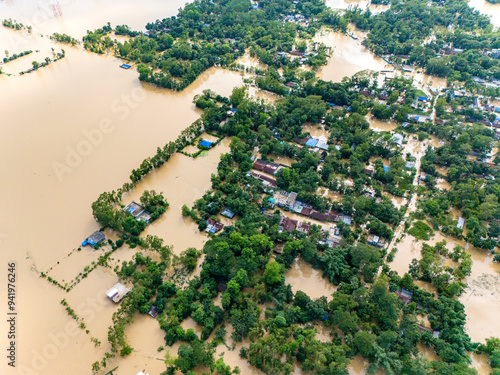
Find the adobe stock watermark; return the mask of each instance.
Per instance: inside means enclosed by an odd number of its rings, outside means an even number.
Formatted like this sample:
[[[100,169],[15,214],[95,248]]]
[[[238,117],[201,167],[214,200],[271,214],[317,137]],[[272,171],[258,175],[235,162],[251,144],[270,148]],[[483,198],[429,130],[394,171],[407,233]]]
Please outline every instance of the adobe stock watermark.
[[[80,166],[83,162],[93,151],[97,147],[101,145],[106,136],[112,133],[116,128],[116,123],[110,118],[105,118],[100,120],[98,126],[90,130],[82,129],[82,138],[77,144],[65,147],[66,153],[63,161],[53,161],[50,166],[58,179],[61,183],[65,175],[70,173],[76,168]],[[138,107],[140,103],[146,99],[146,94],[141,88],[135,88],[128,94],[122,94],[120,98],[113,101],[110,107],[110,111],[115,114],[119,120],[125,120],[130,114],[132,110]]]
[[[29,354],[29,362],[16,365],[17,375],[36,375],[47,374],[46,370],[50,363],[59,358],[61,362],[67,362],[67,357],[62,358],[60,357],[69,346],[77,340],[80,341],[90,339],[90,334],[86,334],[84,329],[81,329],[78,324],[73,321],[68,321],[59,332],[52,333],[48,333],[46,343],[40,348],[31,350]],[[112,302],[105,298],[88,297],[85,301],[80,303],[75,310],[78,316],[82,318],[87,326],[103,311],[105,306]],[[100,290],[97,295],[105,295],[105,290]]]
[[[37,1],[34,13],[19,19],[13,18],[14,21],[23,23],[26,27],[31,27],[31,34],[43,34],[47,25],[51,19],[54,19],[64,13],[64,9],[65,5],[70,4],[70,0],[62,0],[56,1],[44,0],[42,1]],[[14,31],[8,34],[9,46],[15,51],[21,50],[22,47],[30,43],[30,35],[25,32]],[[5,14],[2,18],[12,18]]]

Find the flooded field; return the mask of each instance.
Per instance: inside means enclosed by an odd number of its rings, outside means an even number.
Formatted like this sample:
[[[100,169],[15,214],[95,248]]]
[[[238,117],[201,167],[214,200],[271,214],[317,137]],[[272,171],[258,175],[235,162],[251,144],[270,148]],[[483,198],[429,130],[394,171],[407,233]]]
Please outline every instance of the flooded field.
[[[500,4],[491,4],[484,0],[469,0],[469,6],[473,8],[486,15],[490,16],[491,23],[498,28],[500,27]]]
[[[170,206],[165,214],[144,231],[143,235],[152,234],[164,239],[166,244],[173,245],[173,252],[177,254],[190,247],[202,248],[207,238],[199,233],[198,226],[189,218],[182,217],[181,212],[182,205],[187,204],[190,208],[196,199],[200,198],[211,186],[210,178],[212,173],[216,173],[221,154],[229,151],[230,139],[225,139],[205,156],[201,156],[195,159],[179,154],[174,155],[164,167],[149,175],[136,185],[136,189],[124,198],[123,205],[133,200],[138,201],[144,190],[152,190],[163,192]]]
[[[216,69],[207,70],[191,85],[181,93],[162,90],[138,81],[137,72],[120,70],[121,61],[111,56],[100,56],[64,45],[58,45],[34,35],[26,39],[26,44],[19,47],[45,50],[65,48],[66,58],[26,76],[1,76],[2,123],[0,139],[0,158],[14,162],[0,164],[1,173],[16,180],[16,184],[2,184],[0,192],[10,199],[3,205],[11,214],[0,217],[2,248],[2,259],[17,262],[19,278],[18,311],[25,317],[17,328],[21,344],[18,354],[18,364],[30,371],[59,374],[88,372],[92,363],[106,350],[95,347],[89,339],[92,335],[105,344],[112,313],[116,307],[102,295],[118,278],[98,268],[68,293],[40,278],[38,273],[48,269],[73,250],[98,227],[91,214],[91,204],[101,192],[115,189],[127,181],[131,171],[146,157],[153,155],[157,147],[175,139],[181,131],[199,117],[200,113],[192,103],[193,96],[208,88],[228,97],[234,86],[242,85],[242,77],[238,73]],[[177,154],[166,165],[139,184],[138,189],[152,188],[164,192],[171,206],[164,218],[147,230],[153,233],[158,233],[179,252],[190,246],[201,247],[205,239],[190,222],[184,222],[180,214],[181,204],[190,203],[210,187],[210,174],[216,170],[219,155],[226,149],[224,141],[207,155],[196,160]],[[72,279],[100,254],[85,248],[66,259],[68,267],[54,267],[53,274],[59,281]],[[105,309],[86,320],[90,333],[86,335],[67,314],[59,303],[65,297],[78,314],[86,310]],[[21,33],[1,28],[0,39],[9,50]],[[113,256],[129,260],[133,254],[121,249]],[[63,359],[79,352],[79,363],[69,363]],[[31,319],[32,311],[36,311],[37,319]],[[96,81],[101,83],[96,92]]]
[[[351,76],[361,71],[366,70],[381,71],[388,65],[380,58],[375,57],[368,49],[361,45],[361,39],[355,40],[344,34],[322,31],[315,37],[315,41],[323,43],[327,46],[332,48],[333,52],[328,64],[320,69],[317,74],[319,78],[336,82],[340,82],[344,76]]]
[[[164,90],[139,82],[137,72],[120,70],[121,59],[87,53],[76,47],[55,43],[39,34],[66,33],[77,38],[109,21],[112,25],[127,24],[134,30],[143,30],[147,22],[174,15],[186,0],[142,2],[140,8],[133,0],[83,1],[59,0],[59,10],[49,1],[0,1],[1,18],[12,18],[34,27],[32,34],[0,28],[0,45],[12,54],[31,49],[33,54],[1,66],[10,76],[0,76],[2,115],[0,136],[0,173],[16,183],[2,183],[3,209],[10,214],[0,216],[2,261],[16,261],[18,274],[19,348],[18,356],[19,374],[88,374],[92,363],[102,357],[107,348],[107,329],[118,306],[110,302],[103,293],[118,280],[112,269],[98,267],[68,293],[40,278],[40,272],[50,270],[49,274],[63,284],[72,280],[104,252],[86,248],[73,252],[88,235],[100,228],[92,217],[91,204],[102,192],[119,188],[143,159],[154,154],[156,148],[174,139],[202,113],[192,103],[193,96],[208,88],[228,97],[233,88],[244,84],[241,73],[212,68],[200,75],[196,81],[181,93]],[[216,170],[220,155],[229,150],[229,138],[196,160],[178,153],[169,162],[143,179],[132,192],[124,197],[123,203],[138,199],[144,190],[153,189],[164,194],[170,205],[164,216],[147,228],[143,235],[154,234],[164,238],[177,254],[189,247],[201,248],[207,238],[192,221],[181,216],[182,204],[190,205],[211,187],[210,177]],[[473,273],[470,278],[470,291],[464,295],[471,337],[476,341],[491,336],[500,327],[493,321],[500,312],[497,272],[499,268],[491,262],[491,256],[472,251],[474,262]],[[126,334],[134,352],[126,358],[115,361],[122,374],[134,374],[144,369],[152,375],[164,370],[164,352],[156,349],[165,343],[158,322],[145,315],[136,315]],[[343,34],[320,35],[320,40],[335,48],[332,60],[319,72],[322,78],[336,81],[364,69],[382,70],[386,63],[375,57],[357,41]],[[308,264],[298,258],[285,278],[294,291],[302,290],[314,298],[331,295],[336,288]],[[419,245],[406,236],[397,246],[399,251],[391,266],[399,272],[405,272],[411,259],[419,255]],[[238,356],[240,346],[250,344],[245,342],[230,350],[220,345],[216,350],[230,366],[239,366],[243,374],[262,374]],[[19,72],[30,68],[32,62],[54,57],[52,50],[66,52],[65,58],[28,75],[17,76]],[[136,251],[125,246],[112,254],[112,266],[131,259]],[[70,318],[60,303],[64,298],[80,317],[84,318],[88,334]],[[249,94],[272,102],[280,97],[250,86]],[[366,6],[368,1],[327,1],[330,7]],[[349,368],[350,374],[361,374],[366,366],[364,359],[355,358]],[[328,138],[327,131],[311,125],[308,131],[314,136]],[[329,230],[331,226],[288,213],[291,218],[318,224]],[[338,201],[339,194],[325,190],[324,195]],[[190,319],[183,322],[183,328],[198,328]],[[290,165],[294,160],[277,157],[276,162]],[[410,141],[411,151],[421,150],[418,142]],[[243,63],[255,66],[255,60],[245,57]],[[373,129],[391,130],[373,123]],[[99,340],[102,345],[95,346],[91,338]],[[67,361],[76,354],[79,361]],[[478,366],[483,366],[481,359],[477,359]],[[6,297],[3,289],[0,298]]]
[[[98,0],[94,1],[72,0],[44,1],[17,0],[0,2],[0,10],[1,18],[11,18],[26,25],[32,25],[34,33],[50,34],[54,32],[65,33],[75,37],[80,37],[86,34],[87,30],[92,30],[103,26],[110,22],[113,26],[127,24],[132,30],[145,31],[145,27],[148,22],[153,22],[157,19],[162,19],[176,14],[179,8],[184,6],[188,0],[171,0],[167,2],[159,0],[148,0],[143,2],[139,8],[136,1],[130,0]]]
[[[322,140],[322,141],[327,142],[330,135],[329,131],[324,128],[324,126],[316,124],[307,123],[303,125],[302,130],[303,133],[309,133],[311,137]]]
[[[487,338],[498,335],[500,327],[496,318],[500,312],[500,265],[493,262],[492,256],[485,250],[474,248],[463,241],[437,233],[427,244],[434,245],[444,239],[447,243],[446,247],[451,252],[455,246],[463,246],[472,257],[473,262],[471,275],[467,279],[468,287],[460,298],[460,302],[464,304],[467,317],[467,332],[473,341],[483,342]],[[390,267],[398,272],[401,276],[408,271],[408,267],[413,258],[420,259],[423,241],[417,241],[410,235],[406,234],[399,243],[393,242],[390,248],[396,247],[398,251],[393,262],[390,263]],[[436,292],[432,286],[425,283],[417,284],[430,292]]]
[[[291,269],[285,276],[285,283],[290,284],[294,293],[300,290],[304,292],[313,299],[316,299],[325,296],[328,300],[332,299],[331,294],[336,291],[336,287],[328,281],[328,279],[322,277],[322,271],[314,269],[310,264],[305,262],[302,258],[296,258]]]
[[[369,127],[373,130],[378,132],[379,131],[392,131],[397,128],[398,124],[390,121],[382,121],[375,118],[369,115],[365,117],[369,123]]]
[[[246,68],[256,68],[264,70],[267,69],[267,66],[259,61],[259,59],[255,57],[251,57],[250,54],[247,48],[247,52],[240,58],[236,61],[236,63],[242,65]]]

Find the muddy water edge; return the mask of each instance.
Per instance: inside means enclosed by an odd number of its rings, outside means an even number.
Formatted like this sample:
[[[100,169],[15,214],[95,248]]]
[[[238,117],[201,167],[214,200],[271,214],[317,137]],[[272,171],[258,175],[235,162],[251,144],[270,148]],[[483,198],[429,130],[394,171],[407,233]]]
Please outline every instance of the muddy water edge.
[[[9,214],[0,217],[3,260],[16,262],[17,276],[18,346],[17,363],[26,373],[81,374],[88,373],[94,360],[102,357],[107,348],[107,328],[117,307],[105,298],[104,292],[117,281],[116,275],[108,270],[98,268],[68,293],[40,278],[40,273],[54,266],[53,272],[66,281],[73,279],[89,263],[97,258],[99,251],[88,256],[89,248],[73,253],[83,261],[70,267],[75,273],[57,268],[57,263],[80,244],[86,237],[99,228],[91,214],[91,204],[101,192],[115,189],[128,179],[131,169],[139,165],[143,159],[154,154],[156,148],[173,140],[201,114],[192,103],[193,96],[209,88],[225,96],[229,96],[234,86],[242,86],[242,77],[238,73],[216,69],[206,71],[182,93],[167,91],[139,82],[137,72],[119,69],[121,61],[111,56],[100,56],[85,52],[79,48],[53,43],[45,37],[25,34],[1,28],[0,40],[3,47],[20,38],[27,43],[22,48],[45,51],[65,49],[66,57],[33,73],[22,76],[0,76],[2,111],[0,143],[1,173],[13,182],[1,184],[0,191],[6,199],[4,208]],[[182,220],[177,202],[190,203],[210,186],[210,174],[215,171],[221,153],[228,144],[224,142],[196,161],[178,154],[161,169],[143,181],[144,185],[164,192],[171,205],[170,210],[162,220],[169,226],[167,233],[162,230],[162,221],[147,229],[152,232],[157,231],[179,252],[190,246],[202,247],[204,239]],[[85,333],[67,314],[60,302],[64,298],[84,320],[89,333]],[[179,183],[177,166],[181,167],[183,184],[200,190],[179,190],[185,196],[176,196],[175,186]],[[92,336],[103,343],[96,348],[90,340]],[[79,353],[79,361],[66,361],[75,353]],[[12,66],[13,74],[25,66]],[[180,225],[184,230],[175,230]],[[163,181],[163,170],[167,171]]]

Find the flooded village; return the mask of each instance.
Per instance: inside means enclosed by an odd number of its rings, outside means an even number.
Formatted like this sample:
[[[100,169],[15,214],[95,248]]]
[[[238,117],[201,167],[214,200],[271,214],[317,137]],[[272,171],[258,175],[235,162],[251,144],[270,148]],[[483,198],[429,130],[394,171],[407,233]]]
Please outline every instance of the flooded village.
[[[443,362],[438,329],[441,312],[428,299],[455,299],[464,305],[465,332],[474,344],[499,335],[500,293],[500,263],[493,258],[497,247],[482,246],[498,219],[492,213],[474,227],[467,224],[472,208],[449,203],[441,216],[432,210],[449,192],[457,189],[459,179],[444,162],[447,153],[435,150],[455,144],[454,124],[473,115],[450,119],[447,114],[471,106],[490,115],[486,123],[468,123],[471,129],[484,124],[494,135],[500,126],[498,103],[484,94],[476,101],[456,88],[448,88],[446,79],[424,74],[423,69],[402,70],[361,44],[367,33],[350,24],[348,33],[321,28],[311,41],[330,49],[327,63],[310,72],[321,80],[341,84],[345,77],[359,77],[341,88],[357,99],[344,105],[340,96],[327,100],[322,88],[307,92],[323,103],[282,103],[304,88],[298,73],[289,77],[287,67],[275,70],[287,79],[282,81],[286,95],[265,81],[267,66],[245,48],[236,62],[246,68],[225,68],[216,64],[202,72],[180,92],[139,80],[138,64],[109,51],[100,54],[49,38],[55,31],[80,39],[88,32],[110,23],[145,32],[145,24],[177,15],[186,0],[137,2],[115,0],[91,2],[58,2],[0,1],[0,18],[16,20],[32,27],[18,30],[0,26],[0,45],[10,54],[32,51],[0,65],[1,137],[4,214],[0,216],[0,243],[3,263],[16,262],[17,368],[0,363],[1,374],[162,374],[175,363],[188,338],[166,345],[166,333],[181,327],[192,344],[215,342],[213,357],[243,374],[271,373],[263,367],[261,347],[270,336],[299,345],[323,352],[327,344],[335,345],[328,357],[332,363],[345,356],[348,374],[365,374],[375,358],[359,349],[338,355],[346,337],[353,348],[356,328],[342,328],[334,316],[341,305],[352,302],[348,285],[359,286],[356,303],[368,296],[380,275],[391,275],[387,285],[402,314],[419,316],[412,334],[424,336],[414,357]],[[111,336],[121,310],[143,285],[133,277],[163,264],[163,283],[173,281],[180,289],[168,298],[178,298],[201,278],[218,292],[185,303],[192,307],[210,309],[214,320],[221,310],[231,316],[208,332],[205,321],[192,312],[183,320],[150,303],[133,312],[122,330],[128,350],[111,358]],[[142,226],[139,238],[163,238],[162,246],[134,242],[119,231],[96,221],[93,204],[103,192],[114,192],[136,172],[164,146],[183,138],[183,131],[199,119],[218,126],[216,131],[205,127],[160,165],[151,168],[113,203],[128,226]],[[252,248],[266,247],[267,252],[255,255],[256,272],[242,266],[251,278],[240,290],[224,278],[205,265],[207,258],[219,263],[208,247],[221,246],[216,238],[227,238],[233,248],[239,247],[234,265],[247,253],[245,241],[256,241]],[[497,171],[498,143],[486,151],[464,147],[472,164],[482,165],[471,173],[485,184],[469,189],[495,195],[486,186]],[[282,305],[302,306],[297,296],[307,300],[315,319],[302,317],[291,325],[301,335],[272,330],[294,315]],[[322,359],[306,367],[307,360],[282,352],[284,367],[275,373],[309,374]],[[359,245],[359,251],[377,261],[376,269],[354,262],[348,272],[335,269],[340,253],[350,259]],[[479,375],[493,372],[487,353],[460,348]],[[325,1],[330,9],[369,8],[375,15],[390,8],[361,1]],[[254,331],[242,336],[235,307],[240,301],[256,319]],[[168,203],[163,212],[153,219],[144,192],[160,192]],[[280,294],[264,297],[273,284],[266,279],[275,258],[281,265]],[[491,16],[492,23],[499,27],[500,6],[472,0],[469,5]],[[319,115],[303,113],[298,127],[291,126],[293,106],[317,105]],[[227,373],[220,363],[204,366],[201,360],[191,373]],[[382,109],[407,104],[411,110],[400,122],[395,109],[388,120]],[[423,260],[431,263],[442,284],[426,279]],[[272,246],[254,233],[253,222],[272,239]],[[269,121],[277,107],[290,122]],[[188,248],[200,251],[190,269]],[[403,288],[408,271],[416,293]],[[439,99],[448,97],[461,102],[437,106]],[[246,88],[244,98],[235,99],[234,88]],[[160,249],[171,252],[172,260],[167,266]],[[233,181],[243,191],[233,192],[227,187]],[[455,270],[465,268],[470,258],[470,270],[463,275]],[[256,212],[243,209],[240,202],[245,200]],[[130,36],[113,35],[112,39],[128,41]],[[375,374],[389,373],[382,363]],[[365,333],[376,324],[361,323]],[[326,254],[335,259],[326,269]],[[496,207],[490,200],[481,209]],[[373,143],[373,148],[365,150],[363,144]],[[149,299],[158,302],[159,291]],[[392,373],[406,373],[396,366]],[[129,62],[133,69],[119,68]],[[297,68],[304,75],[309,67]],[[315,250],[305,251],[314,241]],[[135,272],[126,274],[133,263]]]

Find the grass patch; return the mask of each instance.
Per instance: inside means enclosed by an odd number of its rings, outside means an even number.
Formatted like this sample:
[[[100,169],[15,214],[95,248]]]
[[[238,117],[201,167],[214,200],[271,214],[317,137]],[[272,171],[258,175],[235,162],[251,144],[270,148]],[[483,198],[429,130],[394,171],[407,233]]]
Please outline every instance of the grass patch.
[[[434,234],[432,228],[422,221],[418,220],[420,221],[416,221],[408,232],[410,234],[416,238],[418,240],[429,240]]]

